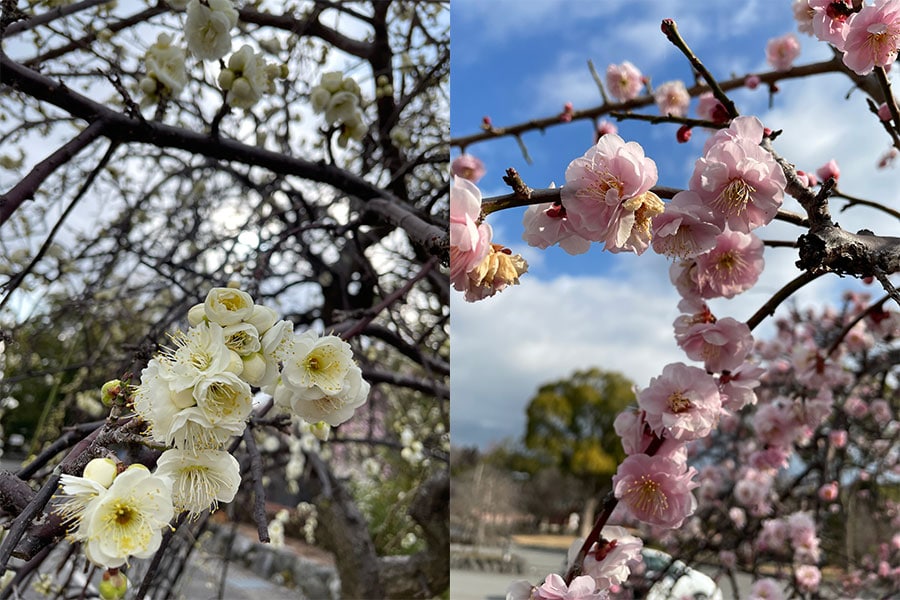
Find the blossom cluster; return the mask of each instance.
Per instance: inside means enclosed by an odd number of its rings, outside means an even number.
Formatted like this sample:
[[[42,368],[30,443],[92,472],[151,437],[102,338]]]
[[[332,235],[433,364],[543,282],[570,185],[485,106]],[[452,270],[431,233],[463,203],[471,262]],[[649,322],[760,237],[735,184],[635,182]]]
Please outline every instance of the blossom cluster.
[[[321,336],[312,331],[295,335],[291,321],[279,320],[273,309],[255,303],[249,293],[233,288],[212,288],[203,303],[193,306],[188,313],[189,330],[171,335],[172,345],[150,360],[137,387],[123,392],[120,381],[103,389],[106,396],[128,396],[129,405],[145,424],[149,440],[166,448],[157,459],[154,473],[136,464],[125,469],[107,458],[105,463],[91,463],[82,478],[65,474],[62,480],[63,499],[59,511],[71,524],[70,535],[84,543],[89,560],[112,569],[125,563],[129,556],[146,557],[159,546],[160,529],[176,514],[186,512],[193,518],[234,498],[241,481],[239,462],[225,448],[226,441],[243,434],[253,408],[253,387],[272,395],[276,405],[305,421],[324,438],[329,428],[344,422],[367,400],[369,389],[348,343],[333,335]]]
[[[232,50],[232,31],[237,25],[239,13],[231,0],[170,0],[167,4],[173,9],[186,11],[184,26],[184,48],[174,44],[172,36],[160,33],[156,43],[149,47],[144,58],[147,74],[139,81],[139,88],[143,92],[142,107],[150,106],[178,96],[187,84],[186,58],[188,53],[201,61],[220,61]],[[225,102],[232,107],[249,109],[261,99],[264,93],[275,92],[274,79],[286,77],[286,66],[267,63],[261,53],[255,53],[249,45],[244,45],[229,57],[225,66],[218,74],[218,84],[225,94]]]
[[[352,77],[344,77],[342,73],[336,71],[323,73],[318,84],[310,90],[310,100],[314,111],[324,115],[325,121],[329,124],[338,124],[341,132],[338,141],[340,146],[345,147],[350,139],[359,141],[363,139],[368,131],[368,127],[365,123],[362,108],[362,99],[360,87]]]
[[[521,256],[512,254],[507,248],[492,243],[493,230],[489,224],[484,222],[481,213],[481,192],[472,182],[459,176],[454,176],[450,199],[450,279],[454,289],[465,292],[466,301],[474,301],[492,296],[511,284],[518,284],[519,276],[527,270],[527,264]]]
[[[844,64],[859,75],[867,75],[876,67],[888,68],[895,60],[900,49],[900,0],[876,0],[873,4],[864,3],[856,9],[850,0],[833,1],[829,0],[794,0],[794,14],[801,32],[814,35],[819,39],[830,44],[843,55]]]

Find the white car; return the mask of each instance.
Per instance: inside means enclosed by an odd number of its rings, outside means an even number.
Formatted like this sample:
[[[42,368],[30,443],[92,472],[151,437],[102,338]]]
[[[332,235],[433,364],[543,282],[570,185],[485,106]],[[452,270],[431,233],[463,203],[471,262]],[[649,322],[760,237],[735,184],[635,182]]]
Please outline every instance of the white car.
[[[688,566],[684,563],[659,550],[643,548],[642,555],[645,567],[644,578],[648,583],[656,580],[660,573],[666,571],[660,580],[647,592],[646,600],[722,600],[722,593],[715,582],[708,576]]]

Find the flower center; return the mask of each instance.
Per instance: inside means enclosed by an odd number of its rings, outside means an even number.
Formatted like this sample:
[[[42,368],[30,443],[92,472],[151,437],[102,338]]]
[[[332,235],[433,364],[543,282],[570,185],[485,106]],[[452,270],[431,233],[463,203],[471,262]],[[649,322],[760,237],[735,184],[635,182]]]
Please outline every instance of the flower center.
[[[742,213],[751,199],[751,195],[757,190],[740,178],[733,178],[725,187],[713,203],[716,207],[727,215],[738,215]]]
[[[630,486],[626,493],[631,500],[631,504],[641,512],[654,515],[659,515],[665,512],[668,508],[668,503],[666,495],[662,490],[660,484],[646,475],[642,475],[639,480]]]
[[[682,392],[678,391],[668,397],[668,406],[673,413],[678,414],[689,411],[694,406],[690,400]]]

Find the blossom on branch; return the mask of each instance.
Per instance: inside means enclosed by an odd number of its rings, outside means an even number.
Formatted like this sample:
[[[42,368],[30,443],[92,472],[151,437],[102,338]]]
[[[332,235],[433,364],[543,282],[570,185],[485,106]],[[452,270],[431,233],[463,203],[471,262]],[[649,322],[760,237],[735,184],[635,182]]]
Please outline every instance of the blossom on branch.
[[[504,289],[509,285],[515,285],[519,283],[519,276],[527,272],[528,264],[520,255],[512,253],[510,249],[497,244],[492,244],[489,252],[483,261],[467,274],[467,284],[465,297],[467,301],[477,301],[491,296]]]
[[[524,231],[522,237],[529,245],[543,249],[553,245],[558,245],[570,255],[576,255],[586,253],[590,248],[591,242],[583,238],[574,232],[567,217],[565,208],[559,203],[546,203],[542,204],[529,206],[524,213],[523,222]]]
[[[752,233],[743,233],[726,230],[716,237],[714,248],[696,256],[697,269],[694,274],[701,297],[706,298],[726,297],[731,298],[755,285],[764,267],[763,251],[764,247],[762,240]]]
[[[720,228],[713,224],[711,211],[702,202],[695,192],[685,190],[677,193],[665,206],[664,212],[653,219],[652,232],[652,247],[657,253],[679,258],[690,258],[714,248]]]
[[[485,167],[483,162],[475,156],[468,154],[463,154],[454,159],[451,164],[451,174],[468,180],[476,184],[485,175]]]
[[[674,80],[663,83],[656,87],[653,95],[656,104],[661,114],[682,117],[686,116],[689,108],[691,98],[683,82],[679,80]]]
[[[770,39],[766,45],[766,57],[767,61],[775,70],[782,71],[786,71],[790,69],[793,63],[799,55],[801,50],[799,40],[792,32],[780,37]]]
[[[206,450],[195,454],[176,449],[170,449],[162,453],[157,462],[156,475],[168,477],[172,480],[172,501],[176,510],[189,512],[194,519],[207,509],[215,510],[219,502],[232,502],[241,480],[239,463],[231,454],[222,450]]]
[[[876,0],[875,5],[864,5],[859,12],[852,14],[846,21],[846,37],[843,49],[843,63],[859,75],[867,75],[875,66],[888,67],[895,61],[900,47],[900,0]]]
[[[481,191],[470,181],[455,175],[450,196],[450,280],[455,290],[464,291],[468,288],[468,274],[486,258],[491,249],[492,229],[488,223],[481,222]]]
[[[694,468],[665,457],[634,454],[626,458],[620,465],[612,480],[614,494],[629,510],[634,517],[643,522],[653,525],[670,528],[680,527],[684,520],[694,512],[697,502],[691,490],[699,486],[692,479],[697,472]]]
[[[649,189],[657,182],[657,170],[655,162],[644,155],[643,148],[636,142],[626,142],[618,135],[606,134],[581,157],[571,162],[566,171],[566,183],[561,191],[562,203],[574,232],[585,239],[604,243],[605,249],[613,251],[627,250],[640,254],[649,246],[652,218],[663,212],[665,205]]]
[[[232,0],[209,0],[202,3],[198,0],[190,0],[186,8],[187,16],[185,23],[185,36],[188,48],[194,56],[202,60],[217,60],[224,57],[232,48],[231,29],[237,25],[238,13],[233,4]]]
[[[640,71],[628,60],[619,65],[611,64],[607,67],[606,74],[606,78],[607,86],[611,95],[616,99],[622,102],[636,98],[640,93],[644,85],[643,77]]]
[[[702,369],[685,365],[681,363],[674,363],[666,366],[660,376],[652,378],[648,387],[638,394],[638,406],[646,412],[647,423],[659,437],[670,437],[684,442],[708,436],[717,425],[722,406],[716,381]]]
[[[703,156],[696,161],[694,171],[690,180],[690,189],[699,195],[703,203],[711,209],[714,223],[722,229],[726,227],[744,233],[771,222],[782,204],[786,182],[784,173],[771,155],[759,146],[764,134],[762,123],[755,117],[737,117],[727,129],[720,130],[707,141]]]

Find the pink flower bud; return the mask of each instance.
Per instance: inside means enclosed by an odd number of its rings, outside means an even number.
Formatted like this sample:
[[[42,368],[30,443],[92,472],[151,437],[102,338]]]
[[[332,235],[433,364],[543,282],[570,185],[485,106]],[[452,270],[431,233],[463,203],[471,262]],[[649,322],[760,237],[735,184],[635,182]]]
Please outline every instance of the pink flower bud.
[[[837,499],[839,490],[837,482],[834,481],[823,485],[819,488],[818,493],[819,498],[827,502],[832,502]]]
[[[686,143],[691,139],[692,135],[692,130],[691,126],[687,125],[682,125],[677,131],[676,135],[676,139],[678,143]]]
[[[482,129],[488,130],[492,128],[493,127],[492,122],[490,116],[485,115],[482,120]]]
[[[820,180],[826,181],[830,178],[834,178],[836,182],[840,176],[840,170],[835,160],[833,159],[828,162],[817,169],[816,173]]]
[[[877,112],[878,116],[882,121],[887,122],[891,120],[892,116],[889,108],[886,103],[883,103],[878,107]]]
[[[749,75],[744,79],[744,84],[747,88],[752,90],[757,88],[761,81],[760,77],[756,75]]]

